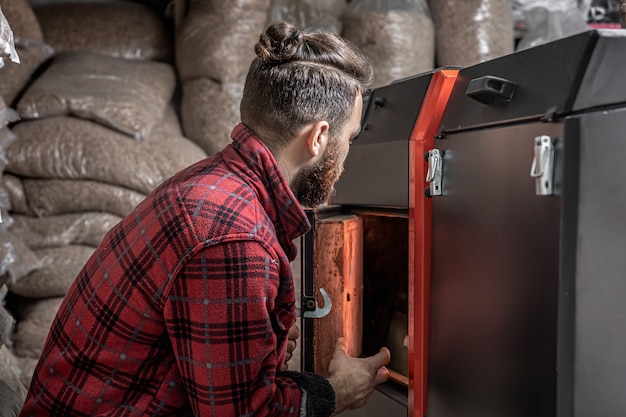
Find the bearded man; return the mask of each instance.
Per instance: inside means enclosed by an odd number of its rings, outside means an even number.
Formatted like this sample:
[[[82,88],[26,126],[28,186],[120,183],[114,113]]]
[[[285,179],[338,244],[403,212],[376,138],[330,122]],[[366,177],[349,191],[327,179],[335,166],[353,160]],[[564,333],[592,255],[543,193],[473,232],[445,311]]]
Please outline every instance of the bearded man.
[[[340,174],[351,142],[360,130],[363,91],[372,80],[372,69],[359,51],[337,35],[318,33],[303,33],[286,23],[276,23],[262,33],[247,77],[241,107],[241,123],[232,131],[232,143],[216,154],[181,171],[158,187],[108,234],[76,278],[56,316],[35,372],[21,416],[188,416],[274,416],[325,417],[363,405],[377,384],[388,379],[389,351],[385,348],[370,358],[352,358],[346,355],[344,341],[339,339],[328,375],[285,371],[290,332],[296,320],[294,289],[290,264],[297,252],[293,241],[311,228],[302,206],[314,207],[326,202]]]

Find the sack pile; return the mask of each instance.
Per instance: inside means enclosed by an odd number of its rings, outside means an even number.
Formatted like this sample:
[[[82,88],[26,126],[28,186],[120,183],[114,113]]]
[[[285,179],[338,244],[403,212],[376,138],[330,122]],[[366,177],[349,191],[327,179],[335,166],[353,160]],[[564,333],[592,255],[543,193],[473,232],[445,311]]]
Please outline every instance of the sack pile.
[[[11,120],[0,184],[0,205],[10,223],[5,234],[13,261],[1,275],[11,298],[20,301],[12,311],[15,322],[8,346],[21,372],[18,377],[26,387],[29,383],[53,319],[69,287],[107,232],[125,216],[157,186],[180,170],[206,157],[206,152],[183,134],[177,111],[179,107],[176,94],[178,83],[173,61],[171,36],[163,18],[146,5],[124,2],[74,2],[58,3],[30,8],[26,1],[4,0],[14,6],[20,3],[23,16],[14,18],[15,22],[24,22],[23,34],[38,38],[22,44],[29,48],[37,46],[48,52],[45,62],[40,59],[27,71],[19,65],[21,83],[15,84],[16,77],[5,78],[0,68],[0,92],[10,91],[8,98],[19,120]],[[4,243],[0,234],[0,247]]]
[[[8,192],[0,187],[0,416],[16,416],[20,411],[26,396],[26,386],[21,378],[23,374],[19,363],[12,350],[12,337],[15,326],[15,320],[13,314],[6,308],[5,301],[8,291],[5,282],[15,264],[17,251],[11,240],[8,229],[11,224],[9,214],[10,205]],[[0,0],[0,81],[16,82],[13,70],[20,62],[20,58],[15,41],[16,34],[22,38],[27,37],[40,38],[41,34],[36,25],[29,31],[25,22],[34,17],[26,2],[15,0],[8,1]],[[16,89],[14,85],[9,85],[5,88],[10,94],[0,94],[0,177],[8,163],[6,156],[6,150],[16,137],[8,126],[19,119],[17,113],[7,105],[4,96],[13,94]],[[9,14],[13,27],[5,15],[5,10]],[[21,13],[24,9],[28,13]],[[0,93],[6,92],[2,89]]]
[[[365,53],[374,70],[374,77],[373,88],[386,85],[396,80],[424,72],[433,69],[435,60],[435,29],[430,15],[429,8],[425,0],[352,0],[347,7],[342,17],[343,27],[342,36],[351,41]]]
[[[465,0],[461,2],[453,0],[428,0],[436,30],[436,61],[438,66],[451,65],[464,67],[470,66],[509,54],[514,51],[513,17],[510,0]]]
[[[231,142],[230,134],[234,126],[240,120],[239,109],[246,74],[255,55],[254,46],[267,23],[270,4],[270,0],[242,0],[234,2],[217,0],[192,0],[176,36],[176,64],[182,86],[181,116],[184,134],[200,146],[209,154],[215,153]]]
[[[430,1],[424,0],[257,0],[186,0],[186,8],[173,23],[149,2],[73,0],[31,7],[27,0],[0,0],[0,10],[13,30],[0,27],[0,36],[11,36],[20,63],[5,58],[0,70],[0,301],[0,417],[15,415],[21,406],[51,323],[71,283],[109,230],[131,211],[156,187],[171,175],[227,145],[234,125],[240,121],[239,108],[246,75],[255,56],[254,47],[268,23],[281,18],[302,28],[337,32],[361,48],[374,67],[376,87],[444,65],[466,66],[512,52],[512,29],[509,0]]]
[[[5,308],[5,298],[9,290],[5,284],[6,277],[14,266],[19,249],[15,247],[11,241],[8,230],[11,220],[8,214],[10,206],[8,193],[0,187],[0,416],[14,416],[19,412],[26,396],[26,389],[21,379],[22,372],[17,359],[11,350],[11,338],[15,324],[14,316]],[[6,105],[0,96],[0,175],[7,163],[5,155],[5,148],[16,138],[6,125],[17,119],[17,114]]]

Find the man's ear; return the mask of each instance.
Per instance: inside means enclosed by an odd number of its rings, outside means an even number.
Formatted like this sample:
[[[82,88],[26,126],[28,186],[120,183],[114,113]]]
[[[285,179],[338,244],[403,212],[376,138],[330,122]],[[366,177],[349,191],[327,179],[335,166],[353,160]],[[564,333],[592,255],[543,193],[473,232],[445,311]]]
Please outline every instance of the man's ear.
[[[329,122],[325,121],[318,121],[312,123],[308,132],[306,140],[307,146],[310,153],[312,157],[316,157],[322,153],[328,141]]]

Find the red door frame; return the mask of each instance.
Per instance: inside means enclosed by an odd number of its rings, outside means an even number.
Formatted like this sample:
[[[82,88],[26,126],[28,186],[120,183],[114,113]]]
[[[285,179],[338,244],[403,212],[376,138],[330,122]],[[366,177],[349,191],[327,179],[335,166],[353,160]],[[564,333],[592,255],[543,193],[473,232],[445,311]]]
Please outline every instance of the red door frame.
[[[459,70],[446,69],[433,72],[433,76],[410,138],[409,149],[409,273],[409,344],[408,349],[409,371],[409,403],[408,417],[424,417],[427,409],[428,344],[430,312],[430,280],[432,201],[425,196],[427,165],[423,155],[434,147],[434,139]]]

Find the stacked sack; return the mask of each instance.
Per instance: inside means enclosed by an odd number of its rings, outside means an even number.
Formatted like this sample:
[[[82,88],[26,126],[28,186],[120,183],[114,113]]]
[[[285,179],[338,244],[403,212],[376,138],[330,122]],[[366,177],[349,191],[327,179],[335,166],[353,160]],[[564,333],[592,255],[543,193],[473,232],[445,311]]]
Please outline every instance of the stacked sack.
[[[20,410],[26,395],[26,388],[21,379],[22,372],[18,362],[12,351],[10,338],[14,328],[15,321],[12,315],[5,306],[5,300],[8,290],[5,282],[9,275],[9,271],[15,263],[15,250],[8,233],[8,227],[12,224],[11,219],[8,215],[9,207],[8,193],[0,187],[0,416],[15,416]],[[0,175],[4,170],[7,162],[4,152],[15,136],[6,125],[17,120],[17,114],[11,109],[6,107],[4,102],[0,97]],[[0,25],[5,23],[0,21]]]
[[[299,28],[305,28],[308,30],[340,34],[342,28],[341,15],[346,5],[346,0],[272,0],[269,18],[269,22],[278,21],[284,21],[292,24]]]
[[[5,283],[9,277],[16,260],[16,251],[8,233],[8,229],[12,222],[8,214],[10,207],[9,198],[7,190],[0,187],[0,417],[11,416],[16,416],[19,412],[26,396],[26,388],[21,378],[22,374],[21,367],[13,352],[10,339],[15,325],[15,320],[12,313],[7,309],[5,301],[8,291]],[[0,4],[0,75],[5,76],[11,72],[21,60],[16,48],[13,30],[4,13],[3,8],[7,10],[12,18],[15,8],[19,8],[19,2],[8,3],[3,0]],[[8,162],[5,155],[5,151],[15,138],[8,125],[18,120],[18,114],[6,105],[4,99],[0,95],[0,177]],[[18,21],[16,24],[18,35],[22,35]]]
[[[136,3],[112,2],[83,3],[78,1],[37,6],[33,10],[44,41],[55,52],[49,61],[36,72],[14,103],[21,120],[10,128],[17,138],[6,150],[7,167],[1,183],[9,195],[13,225],[8,229],[12,242],[18,242],[31,259],[20,262],[22,269],[13,274],[7,285],[10,293],[20,301],[16,314],[17,324],[12,339],[14,351],[22,366],[24,383],[28,384],[54,317],[70,285],[107,232],[134,208],[153,189],[176,172],[206,157],[206,152],[182,134],[175,99],[177,80],[172,60],[172,43],[164,21],[148,6]]]
[[[246,75],[251,62],[255,56],[254,47],[267,22],[270,4],[270,0],[239,0],[234,2],[219,0],[190,0],[188,10],[181,23],[176,35],[176,64],[182,85],[181,116],[184,134],[211,155],[231,142],[230,136],[233,126],[240,121],[239,107]]]
[[[466,0],[462,1],[452,0],[428,0],[436,30],[436,61],[438,66],[451,65],[464,67],[470,66],[512,53],[514,49],[514,36],[511,0]]]
[[[397,80],[418,74],[433,69],[435,60],[435,30],[426,0],[351,0],[342,16],[343,29],[342,36],[350,41],[360,48],[367,57],[373,68],[374,74],[374,81],[371,88],[383,86]]]
[[[17,52],[19,56],[19,63],[8,62],[4,67],[0,68],[0,94],[7,106],[13,107],[22,92],[29,83],[35,73],[51,56],[53,51],[43,40],[43,36],[40,26],[32,9],[26,0],[0,0],[0,6],[13,32]]]

